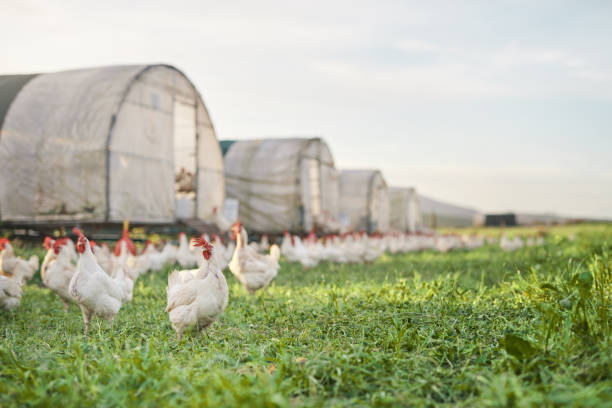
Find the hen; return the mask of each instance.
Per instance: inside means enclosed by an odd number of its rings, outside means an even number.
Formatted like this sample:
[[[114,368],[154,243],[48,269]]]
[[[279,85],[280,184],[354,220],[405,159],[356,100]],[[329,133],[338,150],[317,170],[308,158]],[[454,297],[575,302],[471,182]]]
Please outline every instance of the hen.
[[[278,260],[280,256],[280,250],[277,245],[273,245],[270,249],[270,255],[263,255],[259,254],[247,245],[248,239],[247,231],[243,228],[241,223],[237,222],[232,228],[236,239],[236,248],[229,264],[229,268],[232,273],[242,284],[245,289],[251,294],[260,289],[267,287],[277,274],[280,267]]]
[[[93,242],[90,242],[94,256],[97,262],[100,266],[109,276],[112,275],[113,263],[113,256],[107,244],[103,242],[101,246]]]
[[[70,282],[75,272],[76,268],[71,261],[71,249],[67,244],[68,238],[59,238],[54,241],[52,246],[48,251],[47,256],[51,252],[54,256],[45,257],[41,271],[41,278],[46,287],[50,289],[58,295],[64,306],[64,309],[67,311],[72,300],[69,289]]]
[[[189,243],[186,234],[182,231],[179,235],[179,247],[176,254],[176,260],[183,268],[187,268],[192,267],[197,265],[196,257],[191,251],[189,247]]]
[[[112,278],[99,266],[94,257],[88,240],[79,229],[72,230],[79,236],[76,247],[79,257],[75,272],[69,284],[70,295],[79,306],[82,312],[85,325],[83,334],[87,335],[89,324],[93,316],[100,316],[111,323],[129,294],[123,275]]]
[[[39,266],[39,258],[35,255],[31,256],[27,261],[15,256],[9,240],[5,238],[0,238],[0,274],[1,274],[10,278],[19,277],[23,283],[32,278]]]
[[[166,310],[169,314],[170,321],[177,334],[178,340],[181,340],[183,333],[192,329],[204,330],[212,324],[224,311],[228,302],[228,287],[225,277],[216,262],[217,258],[213,253],[215,248],[201,237],[194,240],[197,246],[203,247],[203,262],[197,270],[173,271],[168,277],[167,297],[168,301]]]
[[[19,306],[22,294],[22,279],[13,279],[6,276],[0,276],[0,306],[7,310],[13,310]]]

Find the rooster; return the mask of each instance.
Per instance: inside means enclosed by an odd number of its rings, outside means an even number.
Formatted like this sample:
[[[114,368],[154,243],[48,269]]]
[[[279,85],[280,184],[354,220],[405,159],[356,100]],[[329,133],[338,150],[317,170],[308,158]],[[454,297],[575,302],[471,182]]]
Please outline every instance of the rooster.
[[[93,316],[100,316],[111,323],[124,302],[130,295],[125,277],[120,275],[113,278],[107,275],[98,264],[93,254],[88,240],[81,231],[75,228],[73,232],[79,236],[76,247],[79,257],[75,272],[69,284],[69,291],[71,296],[81,309],[85,325],[84,332],[86,337],[90,321]]]
[[[232,273],[242,284],[245,289],[251,294],[260,289],[267,287],[276,276],[280,267],[279,263],[280,249],[277,245],[272,245],[269,255],[263,255],[259,254],[247,245],[248,239],[247,231],[243,228],[241,223],[238,222],[232,227],[236,241],[236,248],[229,264],[229,268]]]
[[[15,256],[9,240],[5,238],[0,238],[0,273],[5,276],[10,277],[20,277],[23,283],[32,278],[39,266],[39,258],[35,255],[31,256],[27,261]]]
[[[50,257],[45,256],[45,260],[41,269],[41,278],[46,287],[50,289],[58,295],[64,306],[64,310],[67,311],[72,300],[69,290],[69,286],[76,269],[71,260],[71,249],[67,244],[68,238],[59,238],[54,241],[48,253],[51,252],[56,256]]]
[[[114,249],[114,255],[118,258],[121,254],[121,249],[122,251],[121,243],[125,243],[128,251],[133,255],[136,255],[136,248],[134,243],[130,237],[129,232],[129,225],[128,221],[124,221],[123,227],[122,236],[117,242]]]
[[[168,301],[166,309],[171,323],[177,334],[178,340],[182,339],[183,333],[192,329],[204,330],[217,320],[226,308],[228,301],[228,287],[225,277],[216,262],[217,258],[214,254],[214,247],[202,238],[195,238],[193,244],[203,248],[203,261],[197,270],[173,271],[168,277],[167,297]]]

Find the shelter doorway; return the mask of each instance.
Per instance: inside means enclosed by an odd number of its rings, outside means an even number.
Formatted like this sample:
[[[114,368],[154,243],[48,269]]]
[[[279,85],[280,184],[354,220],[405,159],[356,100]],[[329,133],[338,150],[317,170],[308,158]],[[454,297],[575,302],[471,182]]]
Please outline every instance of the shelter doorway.
[[[173,125],[175,192],[175,210],[177,219],[189,219],[196,218],[196,171],[197,167],[196,150],[197,139],[196,124],[196,105],[195,101],[176,95],[174,104]]]

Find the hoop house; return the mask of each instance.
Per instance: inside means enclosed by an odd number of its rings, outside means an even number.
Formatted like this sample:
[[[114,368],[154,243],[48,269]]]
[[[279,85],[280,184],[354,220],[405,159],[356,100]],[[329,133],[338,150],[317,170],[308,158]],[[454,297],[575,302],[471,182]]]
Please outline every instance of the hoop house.
[[[56,222],[78,220],[89,222],[117,222],[127,218],[138,223],[167,223],[182,219],[206,219],[212,216],[214,207],[221,207],[224,199],[224,185],[222,157],[208,112],[197,89],[183,73],[170,65],[142,65],[138,66],[115,66],[75,70],[35,75],[0,76],[0,220],[15,222]]]
[[[390,229],[401,232],[415,232],[422,229],[419,199],[415,188],[395,188],[393,187],[389,189],[390,215]]]
[[[340,218],[341,222],[347,229],[355,231],[365,230],[371,233],[376,232],[386,232],[389,228],[389,201],[387,185],[380,170],[342,170],[340,174]]]
[[[222,141],[227,197],[239,200],[239,218],[246,228],[254,231],[276,233],[286,230],[297,232],[305,232],[314,227],[321,231],[336,231],[339,227],[337,220],[338,210],[338,176],[331,153],[326,143],[321,138],[288,138],[280,139]]]

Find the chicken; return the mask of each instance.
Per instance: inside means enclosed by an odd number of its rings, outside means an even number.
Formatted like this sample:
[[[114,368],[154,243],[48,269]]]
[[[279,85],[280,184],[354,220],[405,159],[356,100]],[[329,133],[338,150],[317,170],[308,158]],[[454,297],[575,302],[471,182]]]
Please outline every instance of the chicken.
[[[258,290],[267,287],[277,274],[280,267],[279,263],[280,251],[279,247],[275,245],[271,247],[269,255],[265,255],[259,254],[247,245],[248,239],[247,231],[243,228],[241,223],[237,222],[232,228],[236,239],[236,248],[229,264],[229,268],[233,275],[241,282],[243,286],[250,294],[254,294]]]
[[[34,274],[38,269],[39,265],[39,258],[35,255],[31,256],[27,261],[15,256],[9,240],[5,238],[0,238],[0,274],[9,277],[14,277],[19,276],[23,283],[32,278]]]
[[[182,231],[179,235],[179,247],[176,254],[176,259],[180,266],[184,268],[189,268],[197,265],[196,258],[189,248],[189,243],[186,234]]]
[[[195,261],[195,265],[201,265],[204,260],[202,253],[196,245],[195,247],[195,242],[198,242],[194,239],[192,239],[189,244],[189,249]],[[201,234],[200,238],[204,239],[207,242],[211,242],[209,235],[205,233]]]
[[[128,256],[126,261],[126,265],[130,268],[133,273],[132,279],[136,279],[137,277],[146,273],[151,270],[152,263],[148,255],[143,253],[135,256],[132,255]]]
[[[177,262],[176,255],[177,257],[178,247],[174,245],[170,242],[167,242],[164,246],[162,253],[165,254],[165,263],[169,264],[173,264]]]
[[[185,332],[195,328],[199,330],[204,330],[217,320],[228,304],[228,287],[225,277],[216,263],[217,258],[214,254],[215,248],[201,237],[194,240],[196,245],[203,248],[203,261],[198,269],[185,271],[175,271],[168,276],[167,297],[168,301],[166,309],[171,323],[176,332],[179,342]]]
[[[361,241],[361,236],[358,234],[346,234],[343,245],[344,253],[348,263],[362,263],[365,247]]]
[[[363,254],[363,258],[366,263],[372,263],[381,256],[382,256],[385,251],[385,245],[381,234],[376,234],[370,237],[365,236],[362,238],[365,242],[365,250]]]
[[[294,248],[295,256],[300,264],[305,268],[311,268],[316,266],[319,262],[319,258],[315,248],[311,250],[303,244],[299,236],[295,236],[292,241]]]
[[[136,248],[134,243],[131,239],[129,235],[129,223],[125,220],[123,226],[122,236],[117,242],[114,249],[114,254],[116,257],[120,257],[122,248],[121,243],[125,243],[127,249],[131,255],[136,256]]]
[[[344,253],[339,237],[336,235],[332,235],[325,237],[323,246],[322,257],[327,260],[331,262],[343,263],[347,263],[347,259]]]
[[[22,295],[22,284],[23,280],[19,277],[14,279],[6,276],[0,276],[0,306],[8,311],[13,310],[19,306]]]
[[[112,275],[113,258],[108,246],[105,242],[100,246],[93,242],[90,242],[95,258],[97,262],[104,271],[110,276]]]
[[[285,230],[280,249],[281,253],[291,262],[299,262],[303,267],[308,268],[316,266],[319,261],[319,254],[317,254],[315,250],[311,250],[303,245],[302,240],[297,236],[291,235]]]
[[[47,236],[44,240],[43,245],[47,251],[43,260],[40,268],[41,272],[41,277],[44,276],[45,271],[47,266],[51,261],[56,259],[57,255],[54,250],[53,247],[55,240]]]
[[[269,250],[270,246],[269,239],[267,234],[263,234],[260,240],[260,242],[258,246],[259,251],[261,252],[265,252]]]
[[[122,304],[129,296],[125,277],[121,275],[112,278],[103,271],[96,261],[87,239],[79,229],[72,230],[79,236],[76,247],[79,257],[75,272],[69,284],[69,291],[71,296],[81,309],[85,325],[83,333],[87,336],[89,324],[93,316],[98,316],[112,323]]]
[[[194,193],[194,184],[195,178],[193,173],[189,171],[186,171],[184,167],[182,167],[179,173],[175,174],[175,188],[177,192],[182,193]]]
[[[281,254],[290,262],[297,262],[297,258],[294,257],[294,248],[293,250],[294,241],[293,237],[289,234],[288,230],[283,232],[283,237],[280,249],[281,249]]]
[[[113,257],[112,277],[117,279],[121,284],[125,292],[123,303],[132,301],[134,281],[138,278],[138,271],[132,268],[130,265],[127,247],[127,243],[124,241],[119,243],[120,249],[120,257]]]
[[[217,258],[216,262],[218,267],[223,270],[227,267],[233,253],[228,256],[228,252],[221,238],[215,234],[212,234],[212,240],[211,242],[215,249],[214,254]]]
[[[71,261],[71,249],[67,244],[68,238],[59,238],[54,241],[52,247],[48,253],[51,252],[56,256],[47,258],[46,255],[41,270],[41,277],[45,286],[57,294],[62,302],[66,311],[67,311],[72,300],[69,290],[70,281],[75,272],[76,268]]]
[[[502,233],[502,236],[500,240],[500,246],[504,251],[508,251],[509,252],[517,250],[523,247],[525,245],[524,244],[522,240],[518,235],[511,239],[508,238],[505,233]]]

